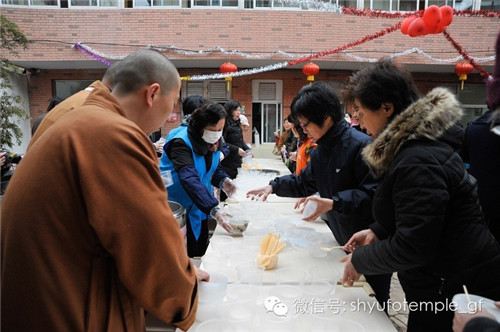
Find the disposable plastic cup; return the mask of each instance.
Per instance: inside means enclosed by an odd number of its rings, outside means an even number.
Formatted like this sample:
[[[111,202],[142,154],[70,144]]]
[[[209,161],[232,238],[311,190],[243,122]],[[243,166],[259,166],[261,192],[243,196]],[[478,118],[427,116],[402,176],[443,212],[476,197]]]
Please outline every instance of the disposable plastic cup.
[[[198,284],[199,296],[199,302],[209,302],[222,301],[225,296],[227,287],[227,278],[223,274],[215,272],[210,272],[210,280],[207,282],[203,281]]]
[[[210,238],[210,243],[214,251],[224,251],[224,249],[233,244],[234,240],[231,236],[223,235],[219,235],[215,236],[212,236],[211,240]]]
[[[215,319],[211,319],[203,322],[196,328],[196,332],[215,332],[213,331],[222,332],[232,332],[236,331],[236,329],[237,325],[226,320],[224,319],[219,318]]]
[[[334,288],[330,282],[323,280],[314,279],[310,279],[305,281],[301,286],[304,292],[304,298],[307,300],[319,299],[322,300],[328,300],[333,292]]]
[[[330,282],[332,285],[336,285],[337,282],[340,278],[341,271],[333,266],[326,264],[317,264],[308,269],[308,273],[307,280],[322,280]],[[333,291],[336,288],[334,287]]]
[[[259,296],[259,289],[255,286],[247,284],[238,283],[236,284],[228,285],[226,293],[226,297],[229,302],[247,302],[255,304]]]
[[[275,270],[275,275],[277,276],[280,285],[301,285],[304,281],[306,277],[306,272],[301,269],[290,267],[286,267],[284,268],[280,268]]]
[[[234,216],[230,218],[229,223],[231,226],[233,230],[233,235],[240,235],[244,233],[247,229],[250,222],[250,218],[242,216]]]
[[[219,253],[211,252],[213,253],[207,254],[202,257],[203,269],[210,271],[215,271],[219,270],[219,269],[227,266],[228,258],[228,257]]]
[[[241,323],[250,321],[254,318],[255,314],[256,305],[254,303],[232,302],[225,302],[218,306],[219,316],[224,319],[233,322],[237,322]]]
[[[264,268],[259,266],[254,262],[244,262],[237,265],[236,269],[240,282],[252,285],[262,285],[262,281],[264,272]]]
[[[289,309],[292,309],[294,302],[300,301],[303,295],[303,291],[301,287],[292,285],[278,285],[270,288],[267,296],[274,296],[281,300],[285,304],[289,305]]]
[[[357,322],[348,319],[335,317],[319,316],[311,316],[306,318],[307,323],[307,330],[313,332],[322,332],[326,331],[331,332],[342,332],[349,331],[364,332],[366,331],[365,327],[361,324]]]
[[[259,331],[270,332],[288,332],[294,330],[294,321],[297,316],[293,308],[289,308],[284,302],[279,302],[272,306],[268,306],[263,310],[260,311],[259,316],[260,322]]]
[[[200,322],[203,322],[211,319],[220,318],[219,312],[217,308],[223,303],[222,300],[218,300],[220,301],[211,301],[207,302],[199,301],[198,303],[198,307],[196,315],[196,320]]]

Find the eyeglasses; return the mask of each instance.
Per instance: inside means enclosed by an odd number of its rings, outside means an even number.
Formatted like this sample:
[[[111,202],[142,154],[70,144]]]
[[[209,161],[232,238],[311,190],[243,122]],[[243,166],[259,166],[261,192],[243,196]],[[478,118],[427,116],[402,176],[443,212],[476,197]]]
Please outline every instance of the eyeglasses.
[[[310,120],[308,121],[304,124],[300,124],[300,126],[304,129],[309,125],[311,121]]]

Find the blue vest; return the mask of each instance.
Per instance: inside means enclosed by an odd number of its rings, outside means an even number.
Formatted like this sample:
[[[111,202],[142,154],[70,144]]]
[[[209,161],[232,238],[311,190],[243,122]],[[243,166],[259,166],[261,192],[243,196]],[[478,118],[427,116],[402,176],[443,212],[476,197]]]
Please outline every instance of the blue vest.
[[[209,219],[209,215],[202,212],[193,202],[182,186],[177,173],[166,153],[163,153],[160,162],[160,168],[161,172],[168,170],[170,170],[172,176],[173,184],[167,188],[169,200],[174,201],[182,205],[186,210],[187,217],[196,240],[199,238],[201,231],[201,222],[204,220]],[[213,152],[211,169],[207,172],[204,156],[195,153],[188,136],[187,127],[182,126],[174,129],[175,131],[172,135],[168,134],[164,149],[166,150],[171,141],[176,138],[182,139],[191,150],[195,168],[199,176],[201,183],[206,186],[209,191],[212,192],[211,178],[218,165],[220,157],[220,151]]]

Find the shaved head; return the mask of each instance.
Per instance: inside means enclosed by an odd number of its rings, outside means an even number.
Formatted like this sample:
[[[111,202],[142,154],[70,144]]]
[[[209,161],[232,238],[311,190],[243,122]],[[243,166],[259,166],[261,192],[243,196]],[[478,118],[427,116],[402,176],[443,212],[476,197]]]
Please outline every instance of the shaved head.
[[[125,95],[136,91],[144,86],[159,83],[162,89],[162,94],[166,94],[172,90],[178,88],[179,79],[179,75],[174,65],[164,55],[159,52],[151,50],[140,50],[130,54],[126,58],[119,62],[117,67],[113,82],[113,91],[118,95]]]

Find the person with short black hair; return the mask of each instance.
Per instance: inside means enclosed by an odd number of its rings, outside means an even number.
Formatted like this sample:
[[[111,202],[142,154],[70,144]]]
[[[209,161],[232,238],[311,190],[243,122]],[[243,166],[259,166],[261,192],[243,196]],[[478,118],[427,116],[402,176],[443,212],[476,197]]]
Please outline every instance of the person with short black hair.
[[[293,100],[291,106],[292,114],[307,135],[316,141],[318,146],[313,154],[309,163],[298,175],[285,175],[272,180],[268,186],[250,191],[246,194],[260,196],[264,201],[269,194],[273,193],[279,196],[292,197],[304,197],[296,203],[296,208],[310,200],[317,202],[317,209],[303,220],[313,221],[322,215],[326,216],[326,221],[339,244],[344,245],[354,233],[369,226],[374,221],[371,213],[372,199],[377,183],[370,174],[368,167],[362,160],[361,150],[372,141],[368,136],[352,128],[345,120],[339,99],[334,91],[327,83],[319,81],[302,88]],[[389,293],[391,274],[381,274],[383,275],[367,276],[367,280],[374,290],[379,303],[383,304],[389,299]],[[320,197],[312,195],[319,191]]]
[[[239,102],[234,100],[229,100],[224,104],[224,108],[228,116],[227,116],[223,134],[224,141],[229,148],[229,153],[222,161],[222,167],[232,180],[237,177],[238,173],[237,169],[242,166],[242,157],[247,156],[245,151],[251,148],[244,142],[240,119],[241,110],[241,106]],[[227,196],[224,192],[220,192],[220,201],[226,201]]]
[[[57,96],[53,96],[49,102],[46,112],[46,113],[41,116],[37,118],[33,124],[31,132],[33,136],[40,124],[47,114],[49,112],[56,106],[63,101],[64,101],[64,98]]]

